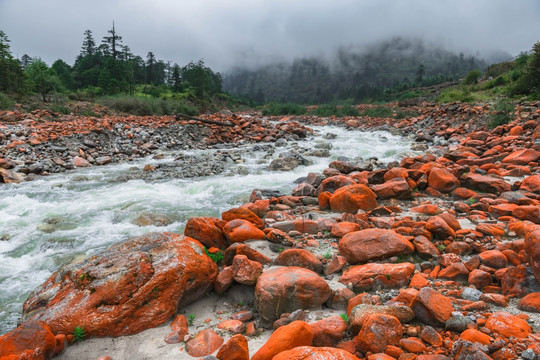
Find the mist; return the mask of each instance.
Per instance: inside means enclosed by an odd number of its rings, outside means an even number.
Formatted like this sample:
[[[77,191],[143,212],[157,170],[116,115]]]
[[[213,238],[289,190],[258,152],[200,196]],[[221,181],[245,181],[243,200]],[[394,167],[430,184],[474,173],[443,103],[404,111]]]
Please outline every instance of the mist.
[[[193,60],[203,59],[207,65],[218,71],[227,71],[235,67],[251,67],[308,56],[328,56],[343,47],[362,47],[397,35],[418,38],[449,50],[488,57],[498,53],[516,55],[531,48],[534,42],[540,40],[540,3],[536,0],[477,0],[473,2],[465,0],[446,1],[418,0],[382,0],[284,1],[242,0],[232,1],[212,0],[190,1],[157,0],[151,3],[141,0],[98,0],[90,2],[78,0],[0,0],[0,28],[10,37],[13,56],[20,57],[24,54],[40,57],[50,64],[59,58],[72,65],[80,50],[84,31],[90,29],[98,41],[107,34],[114,20],[117,32],[134,53],[143,56],[151,50],[158,59],[185,64]]]

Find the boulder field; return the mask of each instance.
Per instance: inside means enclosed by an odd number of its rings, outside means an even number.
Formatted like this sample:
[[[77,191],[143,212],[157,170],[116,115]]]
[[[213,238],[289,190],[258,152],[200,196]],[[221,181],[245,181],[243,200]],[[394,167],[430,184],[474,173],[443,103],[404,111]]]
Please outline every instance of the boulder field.
[[[26,299],[19,327],[0,338],[0,359],[49,359],[72,348],[83,330],[86,337],[120,337],[169,323],[169,333],[159,346],[178,346],[178,358],[282,360],[287,359],[418,359],[538,359],[540,351],[540,103],[516,105],[513,121],[489,130],[486,123],[491,107],[456,104],[424,104],[416,108],[419,116],[403,119],[301,117],[283,120],[263,131],[265,120],[218,115],[212,118],[236,122],[234,134],[203,124],[206,141],[219,142],[249,137],[254,141],[309,132],[306,126],[331,124],[357,129],[396,129],[417,139],[414,148],[425,151],[379,168],[366,168],[365,162],[353,159],[333,161],[322,174],[310,174],[289,195],[275,196],[269,191],[254,189],[247,204],[225,211],[220,218],[190,218],[183,234],[155,233],[123,241],[91,257],[77,259],[56,271]],[[213,292],[222,296],[236,292],[245,296],[225,312],[216,313],[219,323],[195,328],[183,308]],[[49,124],[34,132],[32,143],[10,145],[27,133],[3,138],[4,154],[37,154],[33,148],[50,141],[56,125]],[[19,176],[21,181],[29,164],[5,157],[0,162],[0,174],[6,183]],[[250,354],[249,344],[265,333],[269,338]],[[25,124],[1,124],[4,133],[15,126],[35,126],[30,120]],[[76,137],[67,126],[60,135]],[[151,119],[133,118],[134,123]],[[108,359],[106,351],[100,359]]]

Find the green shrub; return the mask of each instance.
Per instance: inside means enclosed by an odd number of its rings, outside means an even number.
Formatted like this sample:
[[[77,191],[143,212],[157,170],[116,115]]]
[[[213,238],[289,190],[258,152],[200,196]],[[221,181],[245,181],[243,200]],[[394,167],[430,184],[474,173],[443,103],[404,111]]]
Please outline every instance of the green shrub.
[[[338,117],[351,116],[360,116],[360,113],[356,107],[349,105],[324,104],[323,104],[317,107],[313,112],[313,114],[322,117],[328,117],[333,115]]]
[[[15,103],[10,97],[3,93],[0,93],[0,110],[4,110],[9,109],[14,107]]]
[[[443,91],[441,93],[437,100],[438,102],[445,103],[449,103],[458,101],[463,102],[471,102],[475,99],[471,95],[470,91],[466,89],[462,90],[457,88],[451,88]]]
[[[512,119],[512,113],[514,109],[514,105],[504,98],[503,100],[499,100],[496,104],[494,108],[495,112],[490,115],[490,127],[492,128],[509,123]]]
[[[265,116],[293,115],[301,115],[305,114],[307,110],[302,106],[296,104],[290,103],[281,104],[275,103],[270,103],[263,108],[262,113]]]

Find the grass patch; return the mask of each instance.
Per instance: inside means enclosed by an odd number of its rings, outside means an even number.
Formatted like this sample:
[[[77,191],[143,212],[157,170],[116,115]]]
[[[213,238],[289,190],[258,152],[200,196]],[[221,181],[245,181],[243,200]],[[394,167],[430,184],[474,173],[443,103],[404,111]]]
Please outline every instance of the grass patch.
[[[514,105],[504,98],[503,100],[499,100],[496,104],[494,108],[495,112],[490,115],[490,125],[489,123],[490,128],[495,128],[498,126],[503,125],[509,123],[512,119],[512,113],[514,110]]]
[[[117,112],[141,116],[158,115],[170,115],[178,113],[181,113],[189,115],[196,115],[202,112],[200,107],[185,99],[169,99],[135,96],[120,95],[116,96],[110,96],[99,98],[97,102]]]
[[[297,104],[291,103],[286,103],[282,104],[276,103],[271,103],[267,105],[262,109],[262,115],[265,116],[293,115],[302,115],[307,112],[306,108]]]
[[[321,117],[338,116],[336,117],[355,116],[360,116],[360,113],[356,107],[348,105],[324,104],[319,106],[311,112],[315,115]]]
[[[5,94],[0,92],[0,110],[5,110],[10,109],[14,107],[15,103],[9,96]]]
[[[442,91],[440,95],[437,99],[438,102],[445,103],[450,103],[458,101],[465,102],[469,103],[474,101],[474,97],[471,95],[471,91],[469,89],[465,89],[456,87],[452,87]]]
[[[378,118],[391,118],[400,119],[417,116],[417,112],[398,109],[393,108],[386,106],[378,106],[376,107],[368,108],[361,112],[361,116],[366,116]]]

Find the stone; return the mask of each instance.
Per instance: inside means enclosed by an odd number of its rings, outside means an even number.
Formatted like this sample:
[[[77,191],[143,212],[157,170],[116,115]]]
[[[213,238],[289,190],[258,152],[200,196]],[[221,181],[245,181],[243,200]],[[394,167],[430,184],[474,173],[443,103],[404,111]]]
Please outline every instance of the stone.
[[[445,325],[445,329],[448,330],[461,333],[471,326],[475,322],[468,317],[466,317],[462,315],[453,315],[446,321]]]
[[[513,216],[521,220],[527,220],[532,222],[536,224],[540,224],[540,207],[536,205],[525,205],[523,206],[519,206],[513,209],[512,212],[512,216]]]
[[[535,193],[540,193],[540,175],[533,175],[528,177],[527,177],[521,182],[520,189],[521,190],[527,191]]]
[[[536,293],[531,293],[525,296],[519,301],[518,308],[525,311],[535,312],[539,312],[540,314],[540,292],[534,292]]]
[[[532,149],[525,149],[523,150],[516,151],[505,157],[502,161],[502,163],[507,163],[517,165],[527,165],[531,162],[537,162],[540,158],[540,152]]]
[[[384,263],[370,263],[366,264],[353,266],[345,270],[338,281],[346,285],[350,283],[352,284],[354,291],[358,292],[382,288],[397,288],[407,286],[415,269],[414,264],[410,263],[400,263],[396,264]]]
[[[453,308],[451,299],[428,287],[424,287],[419,292],[413,301],[411,307],[417,319],[427,324],[434,326],[443,326],[448,319],[452,316]]]
[[[200,332],[193,338],[186,343],[186,351],[190,356],[197,357],[201,357],[209,355],[216,351],[223,343],[225,340],[212,330],[211,329],[207,329]]]
[[[474,285],[476,288],[481,289],[487,286],[491,285],[492,279],[492,278],[491,274],[490,274],[485,271],[478,269],[473,269],[469,274],[468,278],[468,282],[470,285]]]
[[[452,359],[457,360],[492,360],[492,358],[487,355],[488,349],[481,344],[477,343],[472,343],[463,339],[459,339],[454,342],[452,349]]]
[[[238,320],[228,319],[230,320],[225,320],[218,324],[217,328],[223,330],[225,330],[233,334],[239,334],[243,333],[245,329],[245,325],[242,321]]]
[[[365,185],[361,184],[356,184],[342,187],[336,190],[330,199],[330,206],[332,211],[337,212],[343,212],[355,214],[360,210],[368,211],[377,207],[376,194]]]
[[[243,255],[237,255],[233,258],[232,267],[233,279],[237,282],[241,284],[248,285],[255,285],[263,270],[263,266],[258,262],[250,260],[247,256]]]
[[[345,257],[350,264],[364,263],[371,260],[377,260],[399,255],[406,255],[414,252],[414,247],[411,242],[407,240],[401,235],[392,230],[378,229],[366,229],[354,232],[345,235],[339,242],[339,251],[341,255]]]
[[[48,360],[52,358],[56,348],[56,339],[50,328],[45,322],[30,320],[8,333],[0,337],[0,359],[4,360],[19,359]]]
[[[159,214],[147,212],[142,212],[144,213],[139,214],[135,220],[134,219],[134,224],[141,227],[148,226],[166,226],[172,223],[172,220],[164,214]]]
[[[248,341],[243,335],[239,334],[230,338],[219,350],[216,356],[219,360],[249,360],[249,356]]]
[[[179,308],[200,298],[210,289],[217,274],[217,265],[204,253],[202,245],[196,240],[176,234],[168,233],[152,233],[118,243],[98,254],[81,261],[72,262],[52,274],[47,281],[32,292],[23,306],[22,322],[32,317],[37,320],[44,319],[54,333],[70,334],[76,326],[84,327],[87,337],[131,335],[146,329],[158,326],[176,314]]]
[[[321,260],[315,255],[311,252],[305,249],[287,249],[280,253],[276,259],[274,264],[281,266],[296,266],[300,267],[305,268],[318,273],[322,273],[323,267]]]
[[[488,319],[485,325],[489,329],[494,333],[506,337],[514,337],[522,339],[528,337],[532,330],[529,324],[524,320],[518,317],[505,312],[494,312]]]
[[[262,321],[266,323],[271,323],[278,319],[284,313],[289,313],[299,309],[310,309],[319,307],[328,300],[331,295],[331,290],[328,284],[314,272],[310,270],[298,267],[279,267],[267,270],[260,276],[255,288],[255,304],[257,307]]]
[[[484,345],[486,345],[490,344],[491,340],[492,340],[490,336],[482,332],[472,328],[469,328],[462,332],[460,336],[463,339],[473,343],[480,343]]]
[[[462,184],[466,187],[473,190],[478,191],[486,192],[496,194],[500,194],[511,190],[511,186],[505,181],[501,179],[494,177],[486,175],[474,174],[470,173],[462,178]]]
[[[393,179],[386,181],[382,184],[373,185],[371,188],[376,194],[379,199],[388,199],[392,198],[401,199],[407,199],[411,198],[412,194],[411,188],[406,180],[402,178],[393,178]]]
[[[432,345],[436,347],[439,347],[443,345],[443,339],[441,335],[432,327],[428,325],[424,327],[420,335],[421,339],[427,343]]]
[[[0,182],[7,183],[19,183],[24,180],[23,175],[19,174],[12,170],[5,169],[0,167]]]
[[[76,167],[89,167],[92,165],[87,160],[81,157],[77,156],[71,160],[72,165]]]
[[[214,281],[214,289],[218,295],[222,294],[228,290],[233,283],[234,279],[233,278],[233,271],[232,266],[227,266],[229,267],[224,267],[218,274],[215,280]]]
[[[313,339],[313,330],[308,324],[303,321],[295,321],[287,325],[280,327],[274,331],[270,337],[266,342],[253,356],[251,360],[272,360],[278,354],[288,350],[303,346],[310,346]]]
[[[324,192],[328,192],[333,194],[336,190],[342,187],[350,185],[354,185],[357,183],[352,178],[342,175],[332,176],[327,178],[322,181],[320,185],[317,189],[317,193],[320,194]]]
[[[312,345],[319,347],[329,346],[334,347],[341,341],[344,336],[347,329],[347,324],[344,319],[339,316],[333,316],[328,318],[320,320],[310,324],[313,331],[313,338]]]
[[[254,225],[261,230],[265,228],[265,224],[264,223],[259,216],[258,216],[252,211],[248,209],[243,207],[231,209],[221,214],[223,220],[227,222],[237,219],[241,219],[246,220],[250,222]]]
[[[438,216],[433,216],[428,219],[425,225],[426,229],[432,233],[435,238],[442,239],[451,238],[455,238],[456,234],[454,230],[448,224],[448,223]]]
[[[332,347],[319,347],[303,346],[299,346],[287,351],[282,352],[275,356],[273,360],[339,360],[360,360],[356,356],[345,350]]]
[[[380,314],[371,314],[365,321],[358,335],[354,338],[360,351],[364,353],[368,352],[377,353],[383,352],[388,345],[395,345],[401,340],[403,331],[402,325],[396,317],[390,315]]]
[[[349,233],[361,230],[361,227],[358,223],[344,221],[334,224],[331,229],[331,235],[334,237],[340,238]]]
[[[225,237],[229,242],[229,243],[244,242],[247,240],[262,240],[266,238],[265,233],[254,225],[249,221],[241,219],[236,219],[228,222],[224,225],[223,230]]]
[[[540,284],[540,226],[537,225],[530,229],[532,230],[526,232],[525,239],[525,252],[528,258],[531,269],[538,284]]]
[[[460,182],[452,173],[445,169],[437,167],[433,167],[430,172],[428,179],[428,186],[429,186],[441,192],[446,193],[451,192],[460,186]]]
[[[192,217],[188,219],[184,232],[184,235],[195,239],[199,241],[208,248],[213,247],[224,249],[228,247],[228,243],[223,234],[221,227],[226,223],[216,218],[204,217]]]
[[[503,253],[498,250],[488,250],[482,252],[478,254],[482,263],[487,266],[493,268],[497,269],[504,268],[508,265],[508,261],[506,257]]]
[[[424,236],[420,235],[415,237],[416,238],[412,241],[416,249],[416,251],[421,257],[426,258],[430,258],[440,254],[440,253],[436,246],[427,238]]]
[[[394,316],[402,323],[408,323],[414,319],[414,313],[410,307],[403,305],[382,305],[360,304],[353,307],[348,318],[349,318],[349,326],[353,334],[358,334],[366,319],[373,314],[384,314]]]
[[[409,353],[414,353],[419,354],[424,352],[427,351],[427,348],[420,339],[413,337],[408,337],[410,338],[401,339],[399,342],[400,347]]]
[[[484,234],[484,235],[491,236],[501,237],[505,235],[505,231],[503,227],[500,226],[495,224],[491,224],[483,223],[483,224],[476,225],[475,230]]]

